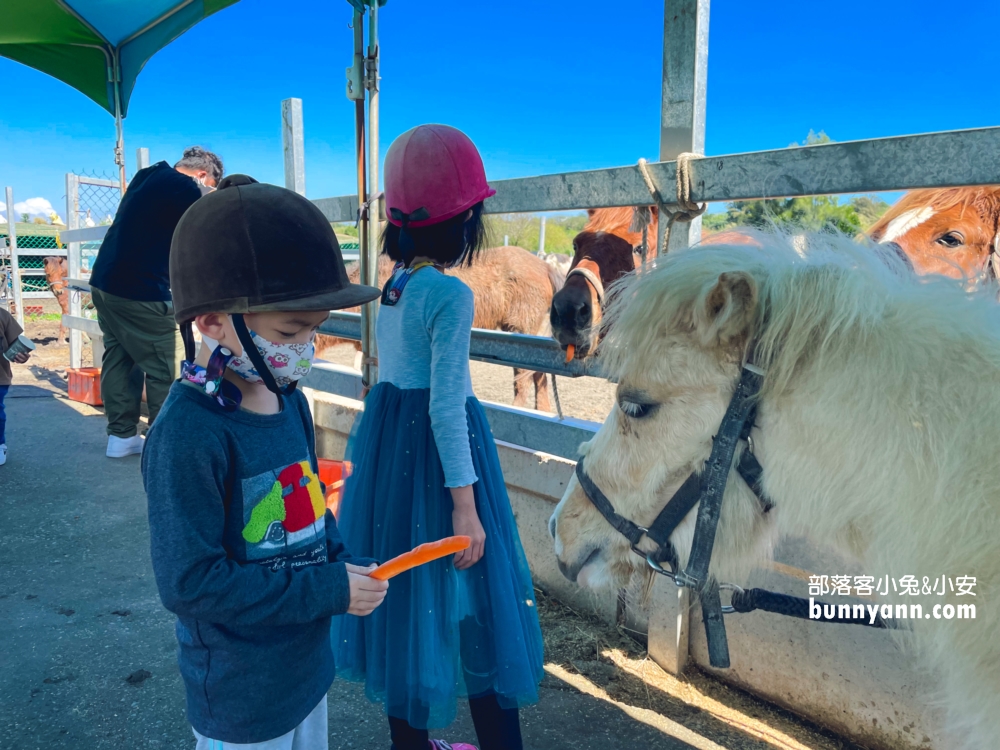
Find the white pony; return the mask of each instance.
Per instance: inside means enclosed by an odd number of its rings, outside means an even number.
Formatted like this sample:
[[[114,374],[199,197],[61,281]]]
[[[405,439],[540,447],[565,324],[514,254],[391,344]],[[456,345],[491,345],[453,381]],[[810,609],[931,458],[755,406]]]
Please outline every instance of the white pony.
[[[989,293],[968,294],[951,279],[910,275],[897,258],[882,257],[842,236],[810,235],[804,250],[780,235],[755,235],[759,246],[706,245],[660,258],[654,267],[619,283],[605,321],[607,333],[601,347],[601,363],[618,382],[617,404],[594,439],[582,447],[588,475],[627,519],[648,526],[689,473],[701,470],[748,355],[765,373],[752,440],[763,471],[763,491],[776,507],[767,514],[736,471],[730,473],[710,570],[718,580],[740,582],[780,534],[804,534],[841,543],[875,578],[915,576],[921,588],[949,578],[946,594],[889,595],[891,605],[921,603],[927,619],[910,620],[899,638],[917,649],[938,672],[954,735],[975,750],[1000,746],[1000,459],[1000,309]],[[622,585],[644,563],[590,503],[574,476],[550,523],[560,567],[568,578],[587,586]],[[692,541],[696,511],[691,511],[671,537],[684,568]],[[948,607],[934,613],[934,604],[975,605],[974,619],[946,619]],[[951,589],[961,577],[975,577],[974,596]]]

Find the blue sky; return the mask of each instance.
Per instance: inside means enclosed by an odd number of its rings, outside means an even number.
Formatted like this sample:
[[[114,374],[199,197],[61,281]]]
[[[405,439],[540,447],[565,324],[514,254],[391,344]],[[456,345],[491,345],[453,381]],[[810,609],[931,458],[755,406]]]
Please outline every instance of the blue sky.
[[[382,11],[382,153],[394,136],[424,121],[446,122],[469,132],[483,153],[489,176],[494,179],[629,164],[657,157],[663,0],[634,0],[627,4],[561,0],[550,2],[511,0],[452,4],[391,0]],[[977,0],[943,5],[925,0],[845,0],[824,4],[787,1],[714,0],[711,11],[706,152],[718,154],[783,147],[821,128],[837,141],[1000,124],[1000,97],[996,96],[995,71],[1000,70],[999,4]],[[312,198],[353,193],[353,106],[344,96],[344,70],[351,61],[350,5],[344,0],[244,0],[195,27],[152,59],[140,75],[125,124],[129,175],[134,171],[135,148],[149,147],[153,160],[176,161],[185,145],[199,143],[220,153],[229,172],[248,172],[263,181],[283,183],[279,101],[292,96],[304,99],[307,194]],[[0,108],[0,186],[12,185],[17,201],[42,196],[64,214],[64,174],[79,170],[113,173],[113,118],[67,85],[0,57],[6,107]]]

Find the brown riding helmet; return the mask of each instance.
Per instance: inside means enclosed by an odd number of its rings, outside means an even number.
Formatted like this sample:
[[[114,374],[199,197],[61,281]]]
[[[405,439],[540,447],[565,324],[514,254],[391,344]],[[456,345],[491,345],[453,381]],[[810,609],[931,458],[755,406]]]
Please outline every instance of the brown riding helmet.
[[[215,191],[201,198],[184,213],[174,232],[171,245],[169,270],[175,320],[182,325],[202,314],[335,310],[352,307],[375,300],[381,291],[372,287],[350,283],[336,236],[325,216],[311,201],[293,191],[273,185],[260,183],[248,176],[236,174],[224,178]]]

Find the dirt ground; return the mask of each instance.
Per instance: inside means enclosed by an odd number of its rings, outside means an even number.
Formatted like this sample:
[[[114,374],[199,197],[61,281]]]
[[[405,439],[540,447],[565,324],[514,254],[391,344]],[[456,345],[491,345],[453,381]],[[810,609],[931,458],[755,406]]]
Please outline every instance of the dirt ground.
[[[59,307],[55,300],[30,300],[34,304],[42,304],[44,308],[42,316],[27,316],[25,320],[25,333],[37,346],[30,359],[30,366],[45,368],[65,380],[66,370],[70,365],[68,342],[59,341]],[[88,337],[82,334],[84,344],[82,354],[82,367],[93,366],[92,353]]]
[[[610,411],[614,403],[615,386],[602,379],[584,377],[578,378],[559,377],[556,384],[564,416],[602,423]],[[474,391],[480,400],[509,405],[513,403],[514,371],[510,368],[473,361],[470,365]],[[330,350],[323,355],[326,360],[343,366],[354,367],[355,351],[349,346],[341,346]],[[556,408],[552,385],[553,376],[549,376],[549,391],[553,414]]]

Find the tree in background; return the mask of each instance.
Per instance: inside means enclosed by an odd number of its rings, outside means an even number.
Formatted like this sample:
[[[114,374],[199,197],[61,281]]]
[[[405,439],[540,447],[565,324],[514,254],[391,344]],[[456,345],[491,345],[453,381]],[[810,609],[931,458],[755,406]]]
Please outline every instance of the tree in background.
[[[491,245],[502,246],[505,235],[509,245],[521,247],[532,252],[538,251],[541,218],[534,214],[493,214],[486,216]],[[589,219],[585,213],[573,214],[546,218],[545,233],[545,253],[573,254],[572,240],[583,228]]]
[[[708,233],[739,227],[767,228],[772,226],[803,231],[823,231],[836,230],[849,235],[855,235],[872,225],[890,206],[875,195],[854,197],[843,204],[837,196],[819,196],[734,202],[727,203],[725,213],[706,214],[703,218],[703,226]],[[825,132],[816,133],[811,130],[803,144],[791,143],[790,148],[828,143],[833,142]]]

